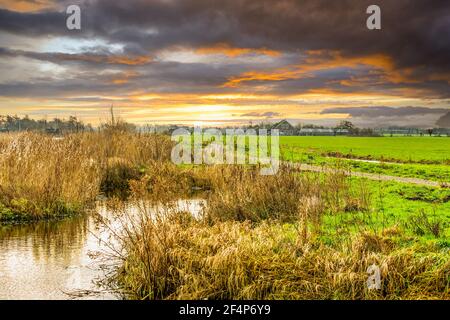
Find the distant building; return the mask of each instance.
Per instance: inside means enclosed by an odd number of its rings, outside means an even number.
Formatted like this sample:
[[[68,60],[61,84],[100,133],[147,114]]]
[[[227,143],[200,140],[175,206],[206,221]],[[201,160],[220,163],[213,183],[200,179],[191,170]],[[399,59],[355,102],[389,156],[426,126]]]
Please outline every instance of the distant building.
[[[278,129],[281,136],[297,136],[295,135],[304,136],[338,136],[349,135],[349,130],[341,128],[340,129],[326,128],[305,128],[297,129],[293,126],[286,120],[283,120],[274,124],[270,129]]]
[[[304,128],[300,129],[298,134],[302,136],[334,136],[334,132],[333,129],[329,128]]]
[[[295,129],[287,120],[283,120],[275,124],[271,127],[271,131],[273,129],[278,129],[280,135],[288,136],[290,135],[294,135],[296,134]]]
[[[303,136],[344,136],[349,134],[349,130],[347,129],[342,129],[322,128],[303,128],[298,131],[298,135]]]
[[[334,129],[334,135],[339,136],[343,136],[351,134],[349,133],[351,132],[347,129]]]

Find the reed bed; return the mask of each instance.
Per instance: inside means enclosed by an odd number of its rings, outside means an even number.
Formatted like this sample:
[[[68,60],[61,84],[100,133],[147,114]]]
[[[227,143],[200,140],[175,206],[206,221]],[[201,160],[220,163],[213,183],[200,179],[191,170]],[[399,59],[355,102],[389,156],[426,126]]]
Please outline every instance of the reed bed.
[[[200,176],[208,182],[209,190],[204,196],[207,200],[204,215],[195,218],[188,212],[170,210],[170,198],[166,212],[152,213],[153,201],[146,204],[139,202],[139,215],[131,217],[122,211],[125,229],[119,236],[119,266],[108,281],[123,292],[127,299],[450,299],[450,263],[448,252],[434,244],[413,244],[405,247],[397,238],[408,239],[401,229],[372,230],[366,227],[330,242],[322,241],[323,217],[344,214],[352,215],[355,210],[371,216],[370,197],[362,186],[356,186],[357,194],[351,191],[352,181],[340,172],[321,174],[303,174],[285,166],[275,176],[259,176],[257,167],[213,166],[186,169],[190,176]],[[381,269],[381,287],[378,291],[367,287],[368,267],[374,264]],[[137,203],[147,193],[152,193],[145,181],[135,181],[131,191]],[[155,197],[155,202],[164,203],[163,197]],[[161,190],[157,182],[154,190]],[[167,183],[160,179],[162,187]]]
[[[268,219],[272,219],[283,222],[297,221],[299,212],[308,215],[310,221],[319,223],[322,215],[326,213],[333,214],[339,212],[351,210],[367,210],[371,203],[366,192],[359,192],[356,196],[352,192],[349,179],[339,170],[326,174],[318,173],[305,174],[294,167],[286,165],[282,165],[276,174],[267,176],[259,175],[259,166],[223,166],[207,167],[197,173],[208,180],[213,191],[208,196],[208,219],[223,221],[228,220],[257,222]]]
[[[419,247],[401,248],[394,246],[388,238],[371,234],[357,234],[352,236],[352,241],[332,247],[314,241],[300,242],[301,234],[279,223],[260,222],[256,226],[249,222],[225,221],[212,225],[190,219],[182,213],[154,221],[144,218],[136,225],[138,229],[128,228],[124,244],[126,251],[121,266],[110,281],[117,283],[128,299],[450,299],[450,261],[436,248],[423,248]],[[367,267],[373,264],[380,265],[382,284],[380,291],[367,288]]]
[[[124,132],[103,131],[101,132],[72,134],[60,138],[38,133],[25,133],[2,135],[0,142],[0,220],[6,221],[33,220],[71,215],[82,212],[88,208],[102,191],[108,191],[113,190],[117,181],[121,181],[120,188],[126,188],[129,179],[134,177],[117,175],[117,166],[126,167],[127,171],[140,172],[144,165],[167,160],[170,154],[171,143],[168,137],[149,135],[142,135]]]

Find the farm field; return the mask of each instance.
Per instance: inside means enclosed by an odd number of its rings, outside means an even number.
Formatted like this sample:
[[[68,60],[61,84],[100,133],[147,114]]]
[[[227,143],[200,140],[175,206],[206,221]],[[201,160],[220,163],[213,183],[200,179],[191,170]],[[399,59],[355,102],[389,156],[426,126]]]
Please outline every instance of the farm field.
[[[403,244],[407,245],[408,241],[415,238],[416,241],[424,243],[435,243],[442,247],[450,247],[450,189],[446,188],[439,188],[413,185],[391,181],[373,181],[368,179],[352,177],[354,192],[356,193],[363,188],[370,194],[370,200],[373,215],[365,215],[358,213],[354,216],[348,214],[340,215],[337,220],[342,219],[339,225],[345,225],[344,220],[349,225],[352,234],[362,226],[370,228],[379,232],[388,229],[396,229],[406,233],[408,240]],[[324,229],[334,230],[338,230],[335,225],[336,217],[329,217],[329,227]]]
[[[339,156],[349,158],[377,160],[389,162],[449,164],[450,160],[450,139],[447,137],[316,137],[294,136],[284,136],[280,138],[280,146],[289,150],[293,149],[297,152],[314,153],[329,156]]]
[[[284,160],[323,166],[323,165],[344,167],[350,170],[395,176],[425,179],[445,183],[450,182],[450,139],[446,137],[299,137],[280,137],[281,155]]]

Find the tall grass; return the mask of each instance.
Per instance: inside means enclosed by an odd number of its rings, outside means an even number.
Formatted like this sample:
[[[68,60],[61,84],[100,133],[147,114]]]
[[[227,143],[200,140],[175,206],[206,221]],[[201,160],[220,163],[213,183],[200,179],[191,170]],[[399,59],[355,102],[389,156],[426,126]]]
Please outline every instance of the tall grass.
[[[351,242],[332,247],[314,241],[302,242],[297,239],[302,236],[282,224],[263,222],[256,225],[234,221],[220,222],[211,225],[187,218],[182,213],[156,220],[145,218],[128,230],[123,244],[126,250],[121,267],[112,280],[120,286],[127,298],[134,299],[423,299],[450,299],[449,287],[450,261],[435,248],[427,249],[426,253],[416,254],[425,248],[398,248],[384,237],[368,234],[353,235]],[[369,290],[366,284],[368,276],[367,269],[372,263],[381,267],[382,290]]]
[[[369,206],[370,201],[367,197],[366,192],[361,192],[356,195],[352,194],[349,179],[341,172],[337,170],[328,174],[316,173],[302,173],[296,168],[284,164],[275,175],[265,176],[259,175],[259,167],[227,166],[219,166],[206,168],[201,171],[201,175],[210,181],[213,191],[208,198],[209,205],[207,211],[209,219],[223,221],[227,220],[244,221],[249,220],[255,222],[270,219],[286,222],[297,221],[299,213],[305,214],[314,222],[319,222],[322,215],[326,213],[335,213],[350,210],[361,210]]]
[[[351,192],[351,179],[337,171],[324,174],[301,174],[288,167],[282,168],[278,175],[265,177],[257,174],[257,168],[232,166],[198,167],[188,171],[192,175],[200,175],[207,180],[211,189],[206,196],[208,202],[205,215],[195,219],[188,213],[169,210],[165,212],[152,212],[152,202],[139,204],[139,214],[131,217],[124,211],[125,229],[119,236],[122,251],[120,266],[109,280],[131,299],[450,299],[450,259],[436,244],[403,246],[394,238],[403,236],[400,230],[387,229],[382,232],[365,230],[350,233],[344,238],[336,238],[332,244],[322,241],[323,217],[363,211],[367,215],[371,215],[369,196],[363,186],[357,186],[358,194]],[[381,269],[381,290],[370,290],[367,285],[367,270],[373,263]],[[146,183],[140,181],[135,184],[132,190],[137,201],[149,190]]]
[[[0,143],[0,220],[26,220],[68,215],[81,212],[94,201],[104,186],[108,191],[112,189],[116,180],[134,177],[115,176],[117,165],[126,166],[128,170],[139,170],[144,164],[167,160],[170,154],[171,142],[167,137],[150,135],[142,135],[125,132],[117,132],[109,130],[91,133],[81,133],[69,135],[59,138],[37,133],[25,133],[2,135]]]

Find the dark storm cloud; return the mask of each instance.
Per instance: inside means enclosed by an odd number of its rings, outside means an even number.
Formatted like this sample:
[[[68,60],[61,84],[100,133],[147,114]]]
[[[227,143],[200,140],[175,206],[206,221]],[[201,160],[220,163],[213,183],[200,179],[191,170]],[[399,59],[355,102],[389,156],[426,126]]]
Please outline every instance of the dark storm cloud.
[[[48,12],[26,13],[17,12],[3,9],[0,9],[0,30],[6,31],[15,34],[19,34],[44,37],[50,35],[57,35],[68,30],[65,28],[67,16],[62,12]]]
[[[328,108],[323,110],[320,114],[348,114],[354,117],[364,117],[368,118],[387,117],[405,117],[422,115],[437,114],[444,114],[449,111],[449,108],[438,108],[416,107],[411,106],[405,107],[397,107],[375,106],[369,106],[367,107],[355,107],[333,108]]]
[[[23,97],[37,98],[44,97],[63,97],[68,94],[80,95],[87,94],[94,92],[98,94],[111,92],[114,87],[113,85],[105,84],[92,81],[84,81],[81,79],[77,80],[73,80],[44,82],[33,83],[25,82],[21,82],[4,84],[0,84],[0,88],[1,96],[8,97]]]
[[[63,80],[47,74],[36,74],[32,81],[25,81],[0,84],[0,96],[42,97],[49,96],[63,97],[68,94],[94,95],[112,93],[118,94],[137,90],[145,92],[160,93],[199,93],[210,94],[230,91],[226,88],[218,88],[227,78],[223,75],[228,75],[238,71],[238,65],[230,68],[197,63],[160,62],[147,64],[143,66],[133,66],[121,64],[113,65],[116,72],[111,72],[101,63],[86,62],[77,56],[76,61],[65,61],[65,63],[77,63],[77,67],[69,69]],[[0,57],[10,57],[11,52],[0,49]],[[33,53],[46,60],[56,62],[46,54]],[[123,80],[123,83],[114,84],[114,80]]]
[[[60,53],[34,52],[19,50],[11,50],[0,47],[0,57],[25,57],[38,60],[46,61],[58,64],[69,62],[78,62],[104,66],[104,64],[115,65],[127,65],[131,66],[138,65],[144,65],[150,63],[152,59],[148,56],[131,56],[108,53],[109,54],[85,53],[74,54]]]
[[[349,55],[355,54],[386,53],[393,57],[397,67],[416,67],[425,65],[436,72],[450,69],[450,6],[448,0],[438,0],[432,1],[418,0],[376,1],[382,10],[382,31],[369,31],[366,27],[366,8],[374,1],[362,0],[343,0],[339,1],[319,0],[296,1],[292,0],[234,0],[224,1],[220,0],[204,1],[195,0],[173,1],[114,1],[98,0],[96,1],[80,1],[85,24],[81,36],[85,33],[104,37],[109,40],[127,43],[136,50],[158,49],[174,45],[183,45],[197,47],[222,42],[230,43],[235,46],[257,48],[263,46],[281,50],[334,50],[338,49]],[[0,9],[0,29],[16,33],[37,35],[60,34],[69,34],[65,27],[64,14],[60,12],[20,13]]]

